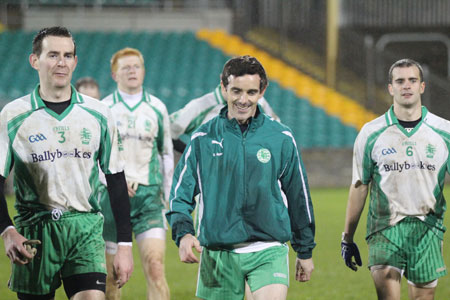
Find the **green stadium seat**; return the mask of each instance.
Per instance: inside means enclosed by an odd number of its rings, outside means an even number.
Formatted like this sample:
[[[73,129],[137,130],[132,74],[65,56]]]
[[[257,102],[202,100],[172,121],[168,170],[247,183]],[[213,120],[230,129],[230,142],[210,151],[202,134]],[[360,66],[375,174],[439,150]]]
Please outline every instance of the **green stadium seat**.
[[[204,41],[197,39],[193,32],[96,32],[74,32],[77,45],[78,64],[73,76],[73,82],[84,76],[94,77],[99,83],[102,96],[105,96],[115,90],[116,86],[110,75],[110,59],[115,52],[124,47],[138,48],[143,54],[145,59],[146,75],[144,83],[146,89],[161,99],[167,106],[169,113],[179,109],[192,99],[212,91],[220,82],[219,76],[226,61],[230,58]],[[311,105],[310,101],[298,97],[293,91],[282,88],[278,82],[270,81],[265,96],[267,100],[284,123],[291,128],[300,148],[325,147],[351,147],[357,134],[357,130],[326,114],[324,110]],[[0,32],[0,57],[7,57],[0,66],[0,106],[16,98],[31,92],[37,83],[38,76],[28,63],[28,56],[31,51],[31,43],[34,33],[16,32]]]

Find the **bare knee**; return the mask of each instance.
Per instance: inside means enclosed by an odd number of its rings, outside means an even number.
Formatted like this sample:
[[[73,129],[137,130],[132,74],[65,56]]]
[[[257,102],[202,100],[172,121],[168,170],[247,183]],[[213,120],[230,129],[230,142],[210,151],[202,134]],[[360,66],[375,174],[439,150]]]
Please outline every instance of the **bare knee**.
[[[437,280],[436,280],[426,283],[422,283],[418,284],[408,281],[408,290],[410,299],[417,300],[432,300],[434,299],[435,289],[437,285]]]
[[[371,273],[375,286],[377,294],[379,300],[391,300],[400,299],[400,293],[401,281],[402,275],[400,270],[396,268],[388,266],[377,266],[371,268]]]
[[[74,300],[103,300],[105,299],[105,295],[102,291],[96,290],[85,290],[87,291],[82,291],[77,293],[69,299]]]
[[[252,299],[257,300],[264,300],[268,299],[275,300],[285,300],[287,296],[287,292],[288,288],[286,285],[280,284],[271,284],[263,287],[257,290],[252,293]]]
[[[141,257],[142,262],[147,276],[153,281],[157,281],[165,277],[164,267],[165,247],[165,241],[160,239],[146,239],[139,242],[139,246]]]
[[[157,281],[162,278],[164,278],[165,273],[164,270],[164,263],[162,258],[160,257],[153,257],[148,260],[149,271],[149,275],[152,280]]]

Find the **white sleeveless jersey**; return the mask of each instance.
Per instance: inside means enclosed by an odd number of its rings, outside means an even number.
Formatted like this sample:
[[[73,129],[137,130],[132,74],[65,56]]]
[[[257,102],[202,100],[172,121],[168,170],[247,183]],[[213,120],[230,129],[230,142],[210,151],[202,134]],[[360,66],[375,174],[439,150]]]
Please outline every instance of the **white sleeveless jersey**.
[[[407,216],[415,216],[424,221],[440,235],[444,232],[443,215],[446,206],[443,191],[445,173],[450,171],[449,151],[450,147],[450,122],[431,113],[424,107],[422,107],[422,120],[410,133],[400,125],[391,107],[389,111],[364,126],[356,139],[354,147],[352,185],[359,181],[365,184],[371,183],[370,194],[370,202],[367,226],[367,235],[394,225]]]
[[[101,101],[110,107],[117,122],[117,126],[122,139],[124,148],[125,166],[125,174],[128,181],[132,181],[144,185],[163,185],[165,194],[168,197],[172,180],[174,164],[173,161],[173,150],[172,141],[170,133],[170,125],[168,113],[165,105],[161,100],[143,90],[143,97],[141,101],[133,107],[129,107],[117,90]]]
[[[92,98],[80,94],[72,87],[71,103],[69,107],[60,115],[47,108],[39,95],[39,84],[32,93],[9,103],[3,109],[0,116],[0,175],[7,177],[13,164],[15,169],[15,176],[16,206],[20,215],[29,214],[34,211],[48,211],[54,209],[85,212],[99,210],[97,190],[99,184],[98,177],[99,165],[105,174],[112,174],[123,171],[123,163],[120,152],[122,148],[116,127],[111,111],[107,106]]]
[[[222,97],[220,85],[213,92],[206,94],[201,97],[192,100],[181,109],[175,112],[170,115],[171,129],[172,139],[178,139],[181,135],[186,134],[191,135],[199,126],[217,116],[226,103],[225,99]],[[263,112],[278,121],[280,120],[264,97],[263,97],[257,101],[261,107]]]

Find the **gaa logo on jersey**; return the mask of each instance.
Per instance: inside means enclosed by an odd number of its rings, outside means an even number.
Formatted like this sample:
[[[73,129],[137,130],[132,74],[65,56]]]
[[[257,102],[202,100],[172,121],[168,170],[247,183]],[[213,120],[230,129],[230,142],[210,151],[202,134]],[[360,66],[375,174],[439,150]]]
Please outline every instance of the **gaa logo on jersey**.
[[[30,135],[28,138],[29,142],[32,143],[38,142],[41,141],[47,140],[47,138],[41,133],[39,133],[35,135]]]
[[[80,133],[82,144],[88,145],[90,142],[92,135],[90,131],[86,128],[83,128]]]
[[[382,150],[382,155],[386,155],[393,154],[397,153],[397,152],[394,147],[389,148],[383,149]]]
[[[264,163],[268,163],[269,162],[271,158],[271,154],[269,150],[265,148],[261,148],[257,153],[257,158],[260,162]]]

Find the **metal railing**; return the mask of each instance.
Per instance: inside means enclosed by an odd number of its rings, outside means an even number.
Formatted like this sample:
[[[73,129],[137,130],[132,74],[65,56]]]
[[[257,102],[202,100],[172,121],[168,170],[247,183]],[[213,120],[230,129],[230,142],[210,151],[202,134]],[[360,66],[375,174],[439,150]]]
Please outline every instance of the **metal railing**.
[[[393,102],[386,89],[388,69],[393,62],[407,56],[420,62],[428,72],[426,79],[428,86],[423,97],[424,102],[444,117],[450,119],[450,111],[440,107],[449,107],[450,81],[450,50],[435,50],[443,46],[449,48],[448,35],[450,24],[450,0],[398,0],[394,1],[386,0],[340,0],[339,19],[339,40],[335,89],[355,99],[368,108],[378,113],[382,112]],[[325,75],[327,40],[326,32],[327,16],[327,0],[296,0],[287,1],[265,0],[243,1],[236,0],[232,3],[235,14],[234,32],[249,40],[249,32],[275,36],[268,51],[325,83]],[[396,47],[384,47],[380,52],[376,48],[388,37],[384,34],[397,34],[391,41]],[[295,42],[302,51],[286,53],[287,44]],[[427,39],[440,36],[440,41],[435,39],[435,43],[431,45]],[[403,44],[401,42],[409,39],[413,44]],[[448,71],[443,71],[442,65],[447,66]],[[312,61],[316,63],[316,68],[311,66]],[[416,51],[411,51],[411,45]],[[436,32],[433,36],[430,31]],[[307,55],[313,53],[312,57]]]

